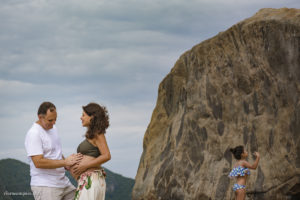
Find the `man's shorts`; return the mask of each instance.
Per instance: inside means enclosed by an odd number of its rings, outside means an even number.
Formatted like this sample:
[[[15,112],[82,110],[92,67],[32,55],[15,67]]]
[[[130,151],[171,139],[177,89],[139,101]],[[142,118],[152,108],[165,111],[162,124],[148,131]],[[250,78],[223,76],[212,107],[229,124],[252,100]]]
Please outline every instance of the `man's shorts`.
[[[75,195],[75,188],[72,184],[72,186],[68,186],[64,188],[47,187],[43,186],[31,186],[31,191],[32,189],[33,195],[35,200],[73,200]]]

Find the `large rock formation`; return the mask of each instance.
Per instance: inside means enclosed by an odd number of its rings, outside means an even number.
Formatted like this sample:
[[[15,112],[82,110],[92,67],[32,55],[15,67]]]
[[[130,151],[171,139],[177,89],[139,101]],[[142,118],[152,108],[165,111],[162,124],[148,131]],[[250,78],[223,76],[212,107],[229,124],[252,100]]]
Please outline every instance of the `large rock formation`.
[[[152,118],[144,137],[144,148],[134,186],[133,195],[133,200],[178,199],[234,199],[234,193],[231,188],[235,181],[227,177],[235,161],[228,149],[237,145],[244,145],[249,154],[248,162],[253,162],[252,152],[259,151],[261,155],[259,166],[248,178],[246,199],[300,199],[300,9],[262,9],[252,17],[241,22],[212,38],[201,43],[185,53],[180,57],[171,71],[160,84],[157,102]]]

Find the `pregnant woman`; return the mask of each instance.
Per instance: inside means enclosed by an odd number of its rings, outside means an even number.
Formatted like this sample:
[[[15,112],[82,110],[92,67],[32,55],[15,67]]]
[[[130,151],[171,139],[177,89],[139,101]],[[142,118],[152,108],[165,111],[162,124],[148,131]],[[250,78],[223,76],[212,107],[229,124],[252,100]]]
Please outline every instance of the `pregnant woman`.
[[[108,114],[106,108],[95,103],[90,103],[83,107],[83,112],[81,118],[82,122],[82,126],[87,127],[87,131],[85,135],[85,140],[78,145],[77,152],[83,155],[83,159],[77,164],[71,167],[70,171],[73,177],[78,181],[78,185],[76,191],[75,200],[104,200],[105,198],[106,183],[105,180],[105,173],[101,166],[104,163],[111,159],[110,152],[104,135],[109,125],[109,119]]]

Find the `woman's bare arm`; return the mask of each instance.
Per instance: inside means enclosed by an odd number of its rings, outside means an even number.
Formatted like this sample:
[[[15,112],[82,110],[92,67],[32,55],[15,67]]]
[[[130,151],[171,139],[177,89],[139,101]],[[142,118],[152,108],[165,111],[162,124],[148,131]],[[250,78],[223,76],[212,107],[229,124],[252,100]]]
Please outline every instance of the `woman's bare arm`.
[[[86,162],[81,162],[77,165],[74,166],[74,173],[76,174],[80,174],[90,168],[95,168],[100,167],[100,165],[106,162],[111,159],[111,155],[107,144],[106,139],[104,134],[100,134],[99,136],[98,134],[94,141],[98,148],[101,153],[101,155],[94,159],[91,159]]]

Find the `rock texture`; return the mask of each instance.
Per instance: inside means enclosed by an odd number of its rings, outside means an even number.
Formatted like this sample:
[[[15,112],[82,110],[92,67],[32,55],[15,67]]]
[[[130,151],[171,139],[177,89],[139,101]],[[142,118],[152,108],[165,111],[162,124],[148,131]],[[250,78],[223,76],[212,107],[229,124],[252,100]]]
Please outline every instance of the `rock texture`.
[[[231,188],[234,182],[227,177],[235,161],[228,149],[237,145],[244,145],[249,153],[248,161],[253,162],[252,152],[259,151],[261,155],[259,166],[249,177],[247,183],[247,199],[300,199],[300,9],[282,9],[262,9],[252,17],[241,22],[212,38],[201,43],[185,53],[180,57],[171,71],[160,84],[157,102],[151,120],[144,137],[144,148],[139,167],[133,192],[133,199],[138,200],[173,199],[171,200],[194,199],[208,200],[213,199],[234,199],[234,194]]]

